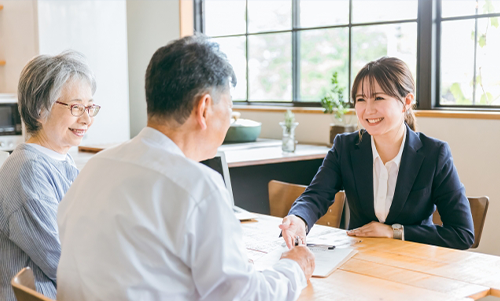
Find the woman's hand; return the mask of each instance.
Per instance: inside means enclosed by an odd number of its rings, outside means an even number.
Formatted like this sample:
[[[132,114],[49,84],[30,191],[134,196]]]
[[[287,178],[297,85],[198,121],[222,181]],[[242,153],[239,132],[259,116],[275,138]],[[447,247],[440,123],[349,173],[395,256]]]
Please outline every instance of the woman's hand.
[[[352,230],[348,230],[347,233],[349,236],[366,237],[382,237],[393,238],[393,230],[391,226],[378,222],[373,221],[361,227]]]
[[[290,215],[283,218],[282,224],[278,226],[282,231],[282,235],[285,241],[288,248],[291,249],[295,244],[295,239],[298,235],[299,239],[299,245],[303,245],[306,243],[306,239],[305,222],[300,218],[294,215]]]

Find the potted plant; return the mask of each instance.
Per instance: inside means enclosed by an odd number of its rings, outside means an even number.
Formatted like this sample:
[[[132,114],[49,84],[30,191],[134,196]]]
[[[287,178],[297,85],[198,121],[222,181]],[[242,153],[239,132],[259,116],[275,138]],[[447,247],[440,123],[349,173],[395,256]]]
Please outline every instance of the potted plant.
[[[344,100],[344,87],[341,86],[338,81],[338,73],[334,72],[332,76],[331,81],[332,87],[329,93],[321,99],[321,104],[324,109],[324,114],[331,114],[335,113],[335,122],[330,125],[330,138],[329,142],[332,146],[334,139],[337,134],[348,132],[352,132],[356,130],[356,126],[346,122],[345,114],[351,106],[349,101]]]

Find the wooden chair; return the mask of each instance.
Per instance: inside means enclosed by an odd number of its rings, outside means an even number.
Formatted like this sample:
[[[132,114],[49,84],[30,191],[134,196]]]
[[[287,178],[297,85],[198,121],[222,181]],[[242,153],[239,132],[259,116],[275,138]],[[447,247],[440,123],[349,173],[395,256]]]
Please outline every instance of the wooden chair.
[[[56,301],[49,298],[36,291],[35,280],[33,272],[29,267],[25,267],[16,275],[14,277],[11,282],[12,287],[14,291],[17,301]]]
[[[0,167],[2,166],[4,162],[7,158],[9,155],[9,153],[8,152],[0,151]]]
[[[274,180],[273,180],[268,183],[269,195],[270,215],[280,217],[285,217],[288,213],[295,200],[303,193],[307,186],[302,185],[292,184]],[[335,195],[335,202],[329,208],[327,213],[316,222],[316,224],[324,225],[339,228],[345,201],[345,195],[343,191],[340,192]]]
[[[473,219],[475,240],[471,248],[477,248],[480,242],[481,237],[483,228],[484,227],[485,219],[489,204],[489,198],[486,196],[482,197],[468,197],[470,204],[472,217]],[[441,225],[443,224],[441,220],[440,216],[437,210],[433,213],[433,223],[437,225]]]

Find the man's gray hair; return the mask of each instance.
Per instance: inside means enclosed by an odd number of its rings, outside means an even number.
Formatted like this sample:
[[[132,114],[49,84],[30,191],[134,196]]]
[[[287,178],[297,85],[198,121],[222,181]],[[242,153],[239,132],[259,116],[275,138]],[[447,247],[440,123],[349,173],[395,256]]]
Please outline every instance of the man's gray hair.
[[[55,102],[60,96],[62,89],[69,80],[82,80],[87,81],[91,88],[93,96],[96,89],[96,83],[94,75],[90,69],[84,57],[81,53],[71,50],[67,50],[56,56],[44,55],[39,55],[28,62],[21,72],[18,88],[18,101],[20,114],[25,125],[28,135],[35,135],[41,128],[40,119],[45,120],[47,119]]]

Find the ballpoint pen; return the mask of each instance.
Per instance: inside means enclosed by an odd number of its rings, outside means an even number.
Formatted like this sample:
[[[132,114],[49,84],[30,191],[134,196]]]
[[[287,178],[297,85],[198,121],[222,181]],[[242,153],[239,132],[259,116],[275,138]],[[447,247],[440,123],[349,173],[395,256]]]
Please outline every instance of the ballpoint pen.
[[[308,243],[307,246],[310,247],[327,247],[329,251],[330,250],[334,250],[335,249],[335,245],[330,245],[320,244],[316,244]]]

